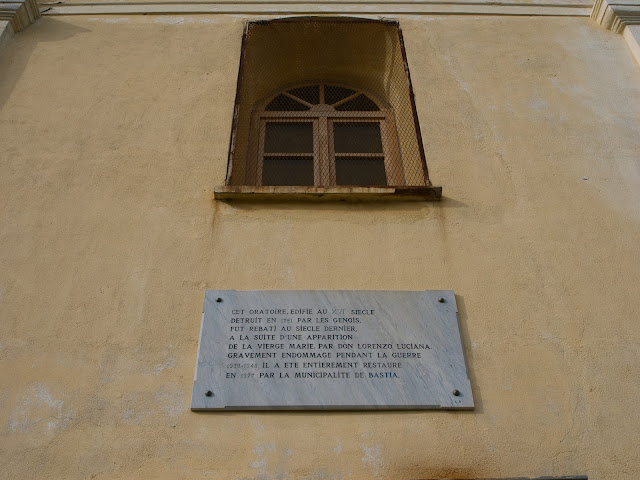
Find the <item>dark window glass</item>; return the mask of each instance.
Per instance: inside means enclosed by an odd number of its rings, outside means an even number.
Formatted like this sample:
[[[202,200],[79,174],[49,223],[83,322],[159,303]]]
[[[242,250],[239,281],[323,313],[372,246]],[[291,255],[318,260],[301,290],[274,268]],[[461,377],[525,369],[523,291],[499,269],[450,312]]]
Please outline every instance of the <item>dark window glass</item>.
[[[360,94],[354,98],[343,103],[335,107],[336,110],[341,111],[379,111],[379,108],[376,103],[363,94]]]
[[[334,123],[334,147],[336,153],[382,153],[383,151],[379,123],[373,122],[361,123]]]
[[[324,86],[325,104],[331,105],[340,101],[354,94],[355,90],[350,89],[342,87],[334,86]]]
[[[335,159],[336,163],[336,181],[337,185],[367,185],[382,186],[387,184],[384,161],[384,157],[357,157],[338,157]]]
[[[280,122],[268,122],[265,127],[265,138],[264,153],[313,153],[313,124],[309,122],[294,122],[290,123]]]
[[[313,157],[264,157],[262,183],[265,186],[314,186],[314,172]]]
[[[314,85],[312,86],[306,86],[292,89],[287,92],[305,101],[314,105],[319,104],[319,85]]]
[[[304,111],[309,110],[309,107],[285,95],[281,94],[276,97],[265,107],[265,111]]]

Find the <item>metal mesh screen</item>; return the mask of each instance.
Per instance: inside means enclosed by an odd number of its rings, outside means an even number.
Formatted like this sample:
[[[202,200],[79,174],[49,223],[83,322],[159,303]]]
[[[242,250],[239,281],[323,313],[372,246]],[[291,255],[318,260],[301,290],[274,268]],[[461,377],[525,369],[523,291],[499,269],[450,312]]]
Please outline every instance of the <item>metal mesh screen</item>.
[[[298,17],[248,23],[245,30],[227,177],[227,185],[328,187],[335,186],[430,186],[401,32],[396,22],[345,18]]]

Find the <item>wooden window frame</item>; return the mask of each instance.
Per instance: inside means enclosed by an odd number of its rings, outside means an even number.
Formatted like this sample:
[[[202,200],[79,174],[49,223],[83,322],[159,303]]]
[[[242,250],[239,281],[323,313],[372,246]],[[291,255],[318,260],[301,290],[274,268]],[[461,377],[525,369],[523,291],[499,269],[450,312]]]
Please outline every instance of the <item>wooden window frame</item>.
[[[406,185],[394,117],[392,109],[373,95],[361,89],[325,82],[314,82],[288,86],[277,91],[255,105],[252,114],[247,167],[247,184],[262,187],[263,161],[264,151],[266,123],[312,123],[313,129],[314,187],[336,187],[336,171],[335,156],[384,157],[385,171],[387,182],[385,186],[402,186]],[[333,135],[333,125],[337,123],[366,123],[368,122],[380,124],[380,129],[383,152],[374,154],[336,154]],[[305,111],[266,111],[266,107],[277,95],[284,95],[310,108]],[[364,95],[378,105],[379,111],[339,111],[334,108],[359,96]],[[319,85],[319,105],[314,105],[288,93],[288,89]],[[355,92],[330,106],[324,103],[324,86],[337,86],[351,89]],[[280,156],[307,156],[311,154],[276,154]]]
[[[316,184],[319,173],[320,166],[319,161],[319,149],[317,135],[318,123],[317,119],[311,118],[294,119],[286,117],[274,117],[272,118],[260,118],[258,127],[259,131],[259,138],[258,151],[259,161],[255,162],[256,170],[256,181],[255,185],[260,186],[262,185],[264,157],[268,156],[281,157],[313,157],[314,173],[314,186],[318,186]],[[266,133],[266,123],[311,123],[313,131],[313,147],[312,152],[296,153],[268,153],[264,152],[264,148]]]

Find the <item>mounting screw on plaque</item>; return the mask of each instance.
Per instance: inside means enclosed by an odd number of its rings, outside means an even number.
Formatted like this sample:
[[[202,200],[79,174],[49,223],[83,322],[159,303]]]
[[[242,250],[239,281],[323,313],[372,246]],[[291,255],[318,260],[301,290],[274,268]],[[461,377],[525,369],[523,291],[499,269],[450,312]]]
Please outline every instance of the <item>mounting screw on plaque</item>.
[[[441,303],[445,303],[445,299],[442,297],[441,297],[437,300]]]
[[[222,303],[222,298],[218,297],[216,300],[216,302],[220,303],[221,301]]]
[[[452,390],[454,391],[452,392],[454,396],[460,396],[461,394],[459,390],[455,389],[456,390]]]
[[[204,394],[208,397],[211,397],[213,394],[214,393],[210,390],[209,390]]]

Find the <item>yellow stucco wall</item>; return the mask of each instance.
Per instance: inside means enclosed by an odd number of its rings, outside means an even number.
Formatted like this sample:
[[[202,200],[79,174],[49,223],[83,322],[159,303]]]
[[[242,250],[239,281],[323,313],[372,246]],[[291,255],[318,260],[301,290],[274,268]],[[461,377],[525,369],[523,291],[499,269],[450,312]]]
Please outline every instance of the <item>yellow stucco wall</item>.
[[[227,204],[211,200],[212,188],[224,181],[243,20],[240,16],[45,17],[10,41],[0,53],[0,478],[58,479],[203,478],[340,480],[589,474],[591,480],[635,480],[640,476],[638,412],[640,405],[640,245],[640,71],[622,37],[601,29],[586,18],[446,17],[401,17],[431,179],[445,189],[442,203],[386,204]],[[454,289],[457,295],[461,327],[476,404],[475,412],[315,413],[193,413],[189,409],[204,289]]]

